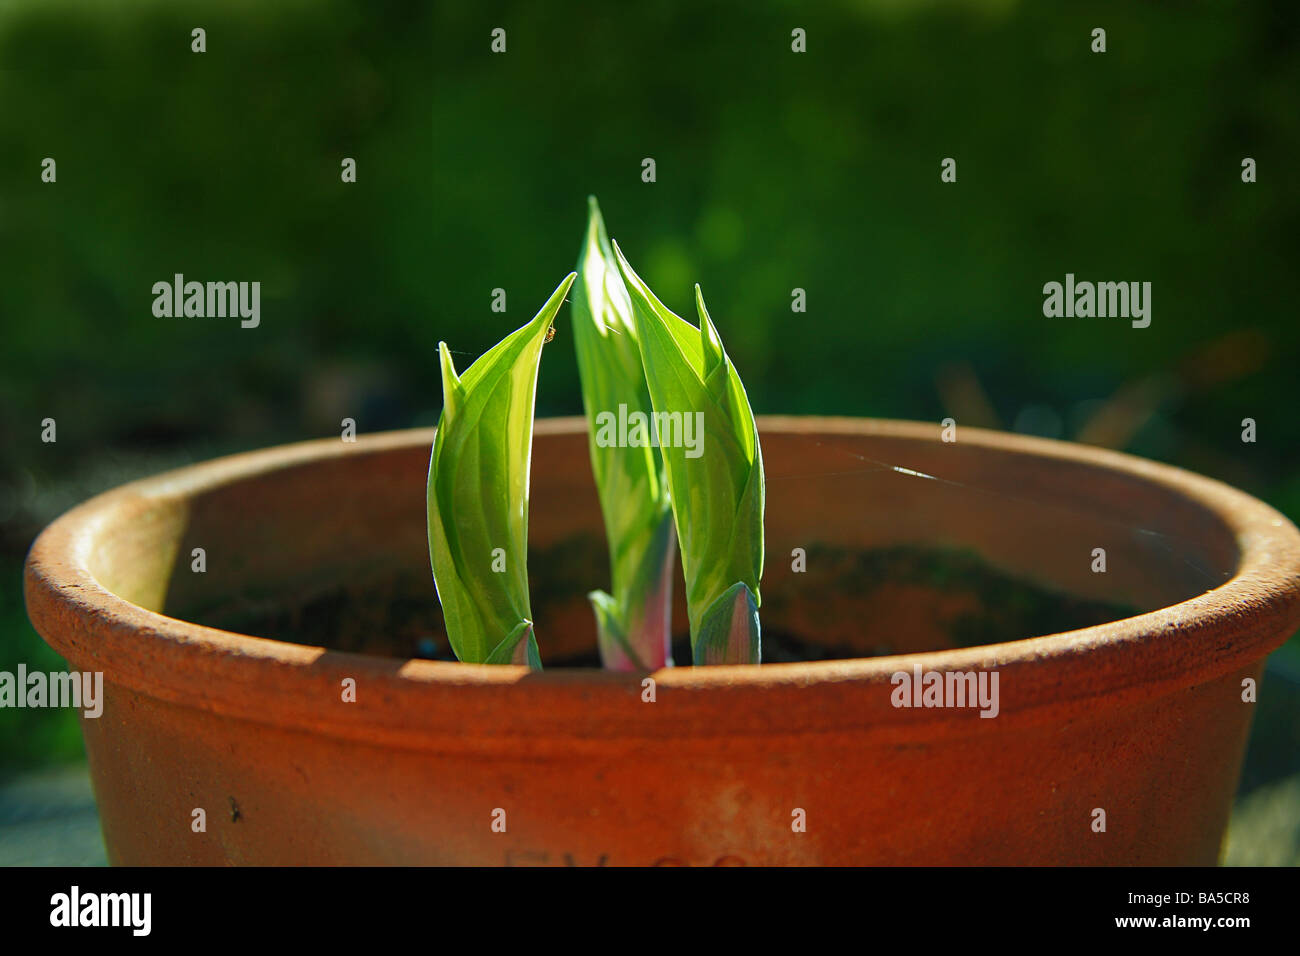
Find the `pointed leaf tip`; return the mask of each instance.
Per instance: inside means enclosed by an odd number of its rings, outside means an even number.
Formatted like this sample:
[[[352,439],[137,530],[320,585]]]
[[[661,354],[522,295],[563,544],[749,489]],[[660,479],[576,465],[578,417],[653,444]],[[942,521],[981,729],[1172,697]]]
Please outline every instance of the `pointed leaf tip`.
[[[697,311],[700,317],[700,329],[702,352],[704,359],[703,378],[707,383],[714,370],[725,363],[725,354],[720,337],[712,321],[704,301],[700,285],[697,283],[695,287]]]
[[[570,272],[561,282],[539,311],[534,321],[546,315],[553,318],[563,301],[577,276],[577,272]]]
[[[439,355],[444,397],[444,414],[449,417],[454,414],[459,404],[462,388],[460,379],[457,373],[449,350],[445,342],[439,342]]]

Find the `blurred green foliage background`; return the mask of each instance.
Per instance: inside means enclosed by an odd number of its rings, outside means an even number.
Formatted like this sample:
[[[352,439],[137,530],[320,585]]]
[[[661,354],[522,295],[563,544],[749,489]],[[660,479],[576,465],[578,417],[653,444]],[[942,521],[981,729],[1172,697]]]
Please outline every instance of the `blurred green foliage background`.
[[[0,523],[0,668],[57,666],[24,619],[20,563],[35,533],[65,507],[125,479],[219,453],[338,433],[343,416],[366,432],[435,422],[440,403],[436,342],[446,339],[462,365],[529,318],[575,261],[589,192],[599,195],[612,234],[667,305],[692,318],[692,282],[699,281],[757,412],[866,415],[986,425],[1109,445],[1228,480],[1300,519],[1300,417],[1296,413],[1300,112],[1300,9],[1288,0],[1244,4],[873,0],[598,3],[92,2],[19,0],[0,4]],[[1151,281],[1153,322],[1143,331],[1116,319],[1045,319],[1041,286],[1070,272],[1080,279]],[[262,326],[243,331],[236,320],[155,318],[151,286],[180,272],[193,279],[261,281]],[[70,713],[0,710],[0,770],[78,755],[81,742]],[[572,350],[552,347],[542,368],[539,415],[581,411]],[[1261,722],[1257,733],[1300,742],[1294,705]],[[1300,660],[1294,640],[1274,662],[1296,703]],[[1260,764],[1253,749],[1244,789],[1300,767]],[[357,159],[358,182],[340,182],[341,158]],[[942,158],[957,159],[957,183],[940,183]],[[1258,443],[1242,444],[1242,418],[1258,420]],[[791,314],[792,288],[806,289],[808,313]],[[507,315],[490,312],[492,289],[507,290]],[[40,442],[43,418],[57,419],[58,443]],[[1091,53],[1091,29],[1107,29],[1107,53]],[[792,28],[807,30],[807,54],[791,53]],[[42,158],[57,160],[57,184],[41,183]],[[1241,160],[1256,159],[1259,182],[1242,183]],[[507,52],[489,52],[494,27],[507,30]],[[192,28],[206,29],[207,53],[191,53]],[[641,182],[644,157],[657,161],[657,183]]]

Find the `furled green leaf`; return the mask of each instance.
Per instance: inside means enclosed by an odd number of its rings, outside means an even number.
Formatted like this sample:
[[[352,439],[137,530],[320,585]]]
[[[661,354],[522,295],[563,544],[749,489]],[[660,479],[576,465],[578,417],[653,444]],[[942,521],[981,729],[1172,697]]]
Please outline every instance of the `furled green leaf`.
[[[671,592],[675,547],[671,509],[661,456],[648,440],[639,446],[620,441],[619,425],[639,414],[648,423],[653,408],[646,382],[629,296],[619,272],[595,197],[590,197],[587,235],[579,256],[573,303],[574,339],[589,430],[589,449],[611,554],[612,595],[596,590],[589,595],[595,615],[602,659],[607,669],[657,668],[671,663]]]
[[[445,342],[439,345],[445,402],[433,443],[428,484],[428,523],[431,563],[451,645],[460,661],[482,663],[523,663],[541,668],[531,617],[526,560],[530,464],[537,375],[544,339],[575,276],[566,278],[531,322],[507,336],[458,376]]]
[[[667,309],[632,269],[615,244],[616,257],[631,300],[644,371],[652,401],[682,554],[694,663],[758,663],[761,650],[758,611],[764,551],[763,532],[764,488],[761,452],[753,415],[740,379],[725,350],[696,285],[700,327],[696,328]]]

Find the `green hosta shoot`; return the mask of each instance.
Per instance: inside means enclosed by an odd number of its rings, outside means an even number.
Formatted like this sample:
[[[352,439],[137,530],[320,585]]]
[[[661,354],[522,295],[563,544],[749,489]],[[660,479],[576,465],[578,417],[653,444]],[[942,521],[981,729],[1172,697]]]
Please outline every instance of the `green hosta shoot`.
[[[427,492],[430,554],[438,596],[442,604],[449,640],[458,659],[464,662],[541,666],[532,620],[526,566],[529,484],[536,384],[542,346],[575,275],[566,277],[532,321],[506,337],[458,376],[445,343],[439,345],[445,402],[433,444]]]
[[[666,309],[610,243],[594,199],[577,272],[567,277],[531,322],[515,331],[458,375],[445,342],[439,346],[445,401],[432,448],[427,495],[431,562],[452,648],[462,662],[541,665],[532,619],[526,564],[531,450],[538,366],[558,310],[575,279],[574,333],[585,408],[591,425],[589,447],[611,553],[611,592],[591,591],[603,663],[612,670],[655,668],[670,664],[671,584],[675,552],[680,542],[694,664],[758,664],[760,659],[759,586],[763,562],[764,479],[757,429],[745,392],[697,289],[698,329]]]
[[[744,388],[708,314],[698,284],[695,296],[701,324],[698,329],[667,309],[634,272],[615,243],[617,261],[630,297],[646,381],[652,402],[682,554],[694,664],[757,664],[760,658],[759,585],[763,562],[764,479],[757,430]],[[692,448],[686,440],[690,417],[701,425],[702,443]],[[664,434],[675,423],[678,434]]]
[[[654,669],[671,664],[671,599],[675,549],[673,522],[661,456],[648,440],[638,444],[617,441],[616,422],[630,418],[648,423],[653,412],[629,297],[619,272],[595,198],[589,198],[589,226],[579,257],[573,300],[574,339],[589,429],[589,448],[611,556],[612,594],[597,590],[588,594],[596,617],[599,647],[605,668],[613,670]]]

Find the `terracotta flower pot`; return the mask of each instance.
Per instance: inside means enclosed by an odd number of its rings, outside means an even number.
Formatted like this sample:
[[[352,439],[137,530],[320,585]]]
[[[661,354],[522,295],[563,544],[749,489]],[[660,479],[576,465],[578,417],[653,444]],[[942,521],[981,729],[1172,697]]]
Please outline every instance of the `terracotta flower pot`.
[[[328,650],[353,602],[378,593],[381,609],[421,600],[413,619],[437,615],[425,538],[424,492],[431,430],[312,442],[231,457],[138,482],[98,497],[57,520],[36,541],[25,569],[28,610],[40,634],[78,670],[104,672],[104,714],[82,722],[110,860],[117,864],[594,864],[1215,863],[1254,710],[1242,682],[1259,678],[1265,656],[1300,624],[1300,533],[1272,508],[1217,482],[1114,452],[969,429],[946,445],[933,425],[858,420],[767,418],[759,422],[769,483],[763,618],[765,646],[828,647],[860,659],[658,671],[651,703],[641,676],[554,665],[595,649],[594,627],[581,594],[605,583],[599,518],[581,420],[541,421],[534,451],[530,566],[544,673]],[[897,707],[898,672],[998,673],[997,717],[966,707]],[[1049,614],[1127,606],[1137,616],[1039,637],[1012,581],[1038,583]],[[253,637],[196,623],[242,619],[293,632],[303,644]],[[898,557],[934,552],[980,559],[932,564]],[[206,571],[193,572],[193,548],[204,548]],[[392,640],[380,616],[373,647]]]

